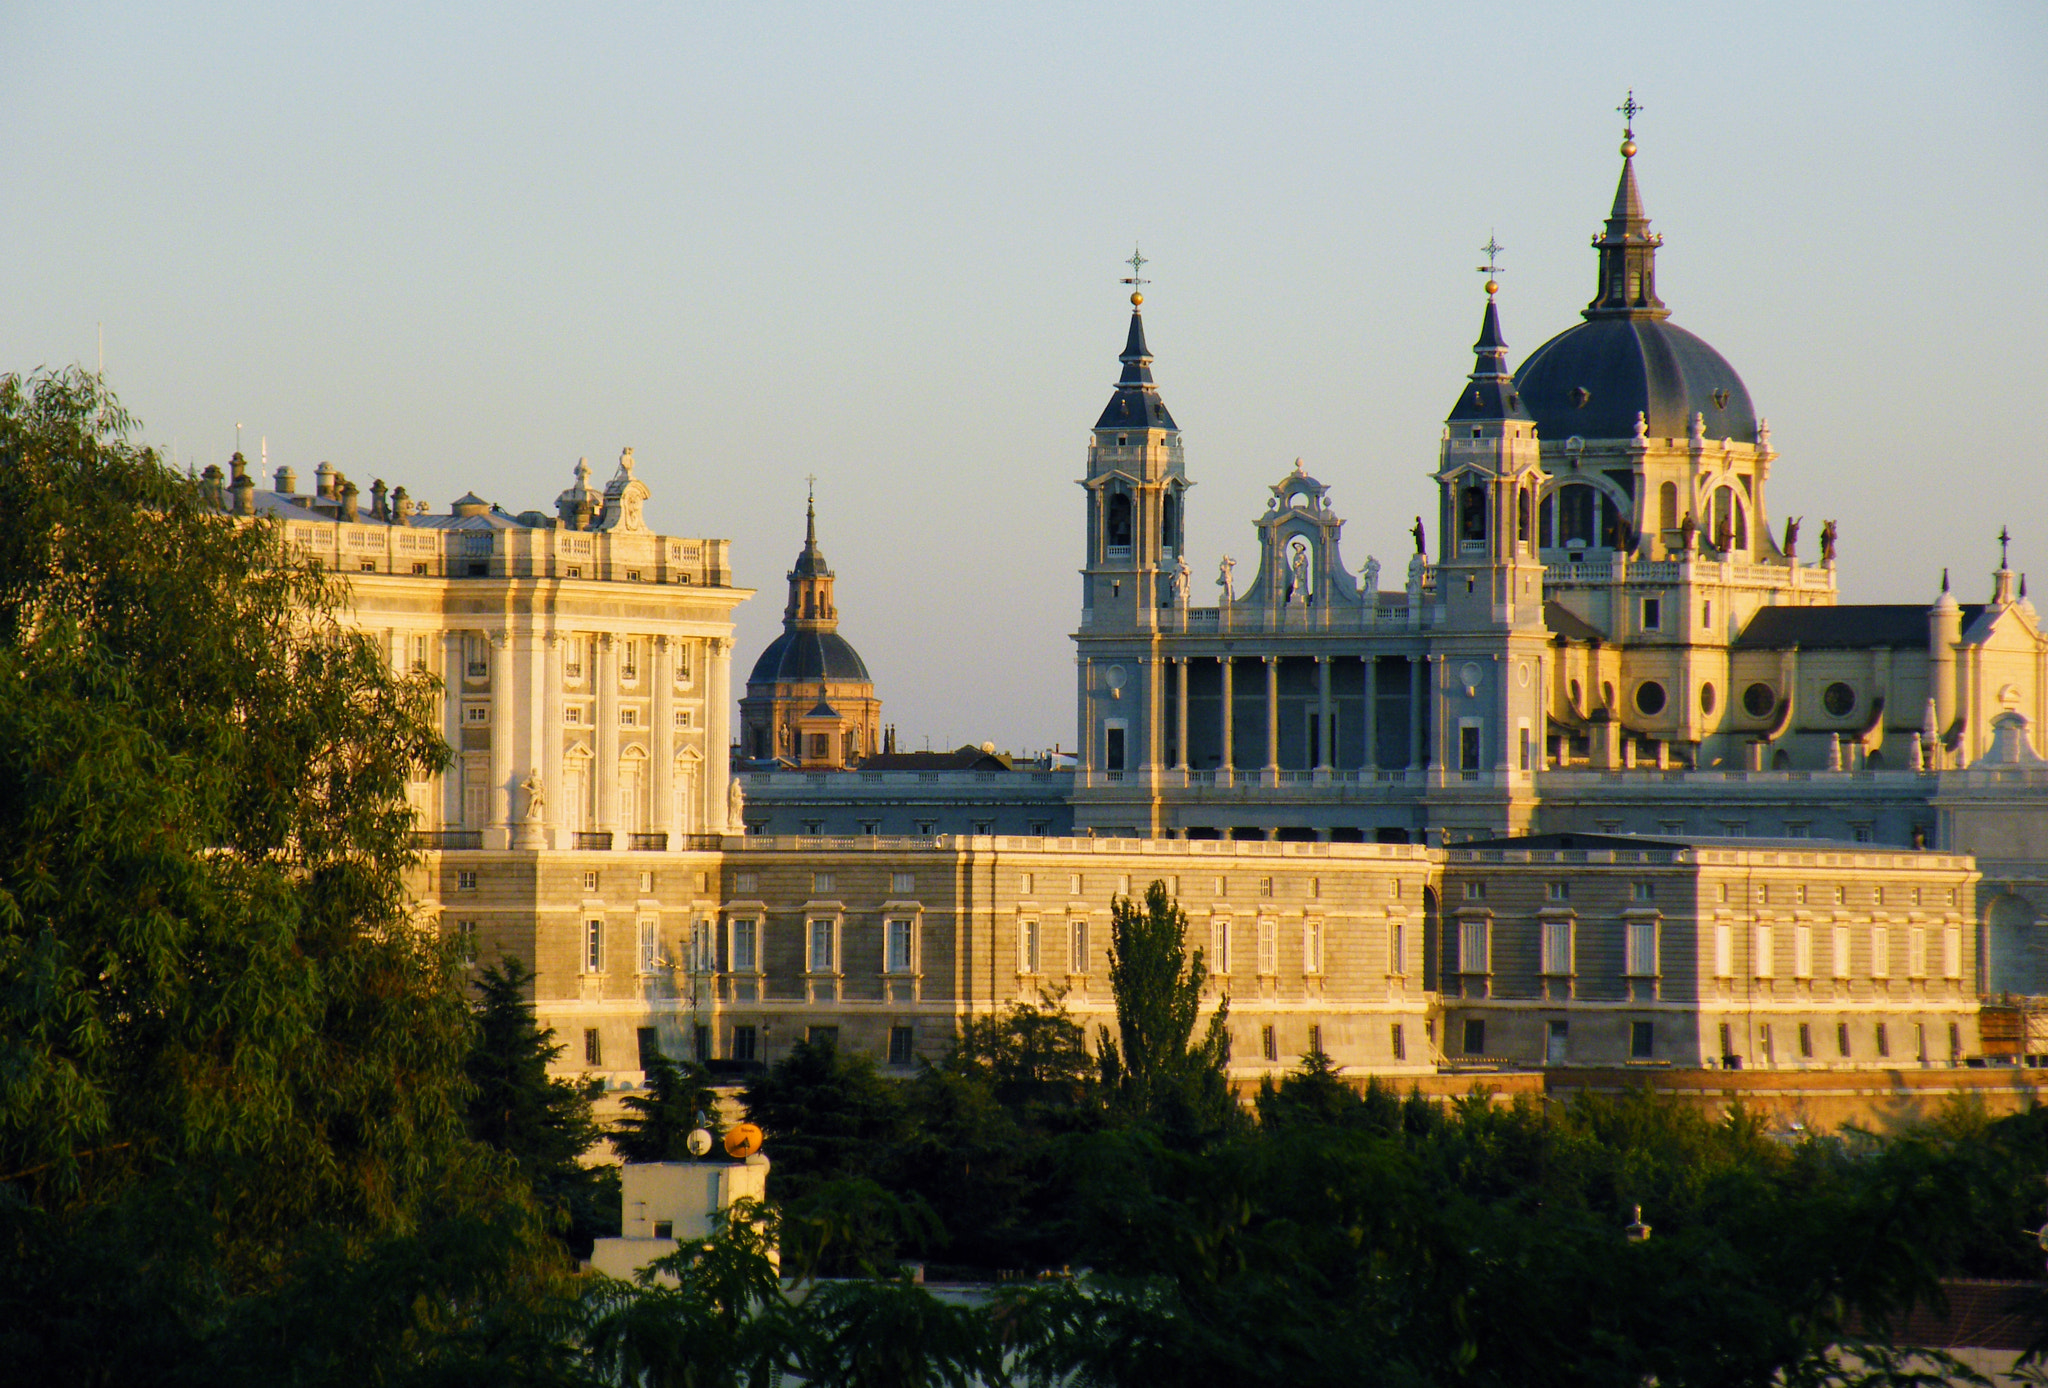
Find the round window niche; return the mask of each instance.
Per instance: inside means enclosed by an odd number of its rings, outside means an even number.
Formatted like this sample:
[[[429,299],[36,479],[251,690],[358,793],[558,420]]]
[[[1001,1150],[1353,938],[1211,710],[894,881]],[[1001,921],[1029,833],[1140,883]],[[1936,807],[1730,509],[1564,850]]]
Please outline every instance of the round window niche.
[[[1667,697],[1664,687],[1655,681],[1646,681],[1639,685],[1635,693],[1635,702],[1639,712],[1647,716],[1653,716],[1662,712],[1665,706]]]
[[[1777,701],[1774,689],[1766,683],[1758,682],[1749,685],[1745,690],[1743,696],[1743,706],[1746,713],[1753,718],[1765,718],[1773,712]]]
[[[1835,682],[1827,685],[1822,694],[1823,707],[1830,716],[1843,717],[1851,713],[1856,707],[1856,696],[1854,691],[1847,683]]]
[[[1710,715],[1715,711],[1717,703],[1717,693],[1714,685],[1710,683],[1702,684],[1700,692],[1700,701],[1702,713]]]

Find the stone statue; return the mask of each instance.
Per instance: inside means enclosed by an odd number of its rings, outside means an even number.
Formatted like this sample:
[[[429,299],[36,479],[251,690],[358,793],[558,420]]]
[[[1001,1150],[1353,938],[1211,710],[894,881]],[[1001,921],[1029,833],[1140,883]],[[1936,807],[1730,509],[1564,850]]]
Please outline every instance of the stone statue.
[[[1226,555],[1222,559],[1219,565],[1217,584],[1223,591],[1223,602],[1227,605],[1234,603],[1236,598],[1234,587],[1234,560]]]
[[[1418,515],[1415,520],[1410,532],[1415,541],[1416,553],[1420,555],[1426,555],[1426,532],[1422,518]]]
[[[543,823],[546,801],[544,783],[539,769],[534,767],[520,785],[526,796],[525,822],[529,824]]]
[[[1820,533],[1821,561],[1824,566],[1834,565],[1837,537],[1836,521],[1829,519],[1824,522]]]
[[[1684,517],[1680,527],[1682,551],[1689,555],[1695,552],[1698,524],[1692,512],[1688,511]]]
[[[1170,577],[1172,598],[1175,605],[1184,608],[1189,604],[1191,595],[1191,576],[1190,567],[1184,554],[1177,557],[1175,567]]]
[[[1788,517],[1785,526],[1783,549],[1788,558],[1794,557],[1796,553],[1796,546],[1803,518],[1797,517]]]
[[[1379,579],[1381,565],[1376,557],[1369,556],[1362,572],[1362,588],[1368,599],[1377,598]]]
[[[729,779],[727,814],[728,831],[740,832],[744,824],[745,793],[741,781],[736,777]]]
[[[1308,551],[1306,544],[1298,539],[1293,546],[1290,574],[1289,603],[1306,606],[1311,598]]]

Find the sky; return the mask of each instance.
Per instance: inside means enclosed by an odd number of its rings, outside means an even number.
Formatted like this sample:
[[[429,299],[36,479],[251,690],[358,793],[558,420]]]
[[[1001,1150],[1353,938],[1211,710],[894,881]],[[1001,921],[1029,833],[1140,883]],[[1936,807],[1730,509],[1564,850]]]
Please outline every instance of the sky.
[[[814,473],[821,544],[836,571],[843,632],[864,655],[902,746],[1071,747],[1086,434],[1110,393],[1127,319],[1124,257],[1142,245],[1154,375],[1185,436],[1198,603],[1220,556],[1253,553],[1252,521],[1295,458],[1332,487],[1347,562],[1400,561],[1414,513],[1430,514],[1438,432],[1471,364],[1487,239],[1503,244],[1500,305],[1515,362],[1573,322],[1593,291],[1595,234],[1613,197],[1624,93],[1639,100],[1637,164],[1668,306],[1734,364],[1773,431],[1772,518],[1837,519],[1845,601],[1931,602],[1947,565],[1966,601],[1988,589],[1999,527],[2011,527],[2014,565],[2048,572],[2048,277],[2035,250],[2048,223],[2048,5],[1980,4],[1065,5],[477,4],[313,6],[0,1],[0,129],[7,146],[0,372],[97,360],[149,440],[200,467],[242,446],[308,476],[320,460],[445,506],[470,489],[515,511],[549,507],[582,456],[604,477],[630,445],[662,531],[730,537],[737,581],[761,591],[738,614],[735,686],[775,631]]]

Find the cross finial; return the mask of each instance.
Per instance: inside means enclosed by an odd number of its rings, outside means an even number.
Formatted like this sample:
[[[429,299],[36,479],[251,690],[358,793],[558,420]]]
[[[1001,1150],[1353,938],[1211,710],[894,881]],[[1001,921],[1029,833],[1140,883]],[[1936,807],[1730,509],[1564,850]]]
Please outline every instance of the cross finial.
[[[805,478],[807,485],[807,504],[814,500],[815,483],[817,479],[816,474],[806,474]]]
[[[1631,87],[1626,95],[1624,103],[1614,109],[1625,115],[1625,136],[1632,136],[1633,117],[1647,107],[1635,101]]]
[[[2007,528],[2002,526],[1998,539],[2001,547],[2001,561],[2000,566],[2002,570],[2008,567],[2007,553],[2010,537]]]
[[[1488,257],[1487,264],[1477,268],[1478,272],[1486,274],[1488,278],[1485,288],[1489,296],[1495,295],[1498,288],[1495,278],[1501,270],[1497,263],[1498,254],[1504,250],[1490,231],[1489,240],[1481,249]]]
[[[1134,246],[1133,256],[1123,262],[1131,267],[1133,272],[1131,276],[1122,278],[1121,282],[1136,287],[1151,282],[1139,275],[1144,264],[1150,263],[1148,259],[1142,256],[1141,251]]]

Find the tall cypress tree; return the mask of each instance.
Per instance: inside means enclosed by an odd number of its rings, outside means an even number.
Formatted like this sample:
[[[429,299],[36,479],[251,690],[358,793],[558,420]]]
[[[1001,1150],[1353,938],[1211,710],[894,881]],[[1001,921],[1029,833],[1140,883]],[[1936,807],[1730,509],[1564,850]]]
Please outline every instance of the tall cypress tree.
[[[1116,1107],[1128,1116],[1153,1122],[1174,1136],[1195,1142],[1234,1127],[1243,1118],[1228,1088],[1226,1074],[1230,1056],[1227,995],[1222,996],[1198,1043],[1194,1039],[1208,973],[1200,949],[1188,950],[1186,914],[1169,895],[1163,882],[1152,882],[1141,906],[1126,896],[1112,900],[1110,978],[1117,1017],[1117,1035],[1100,1027],[1098,1044],[1102,1081]]]

